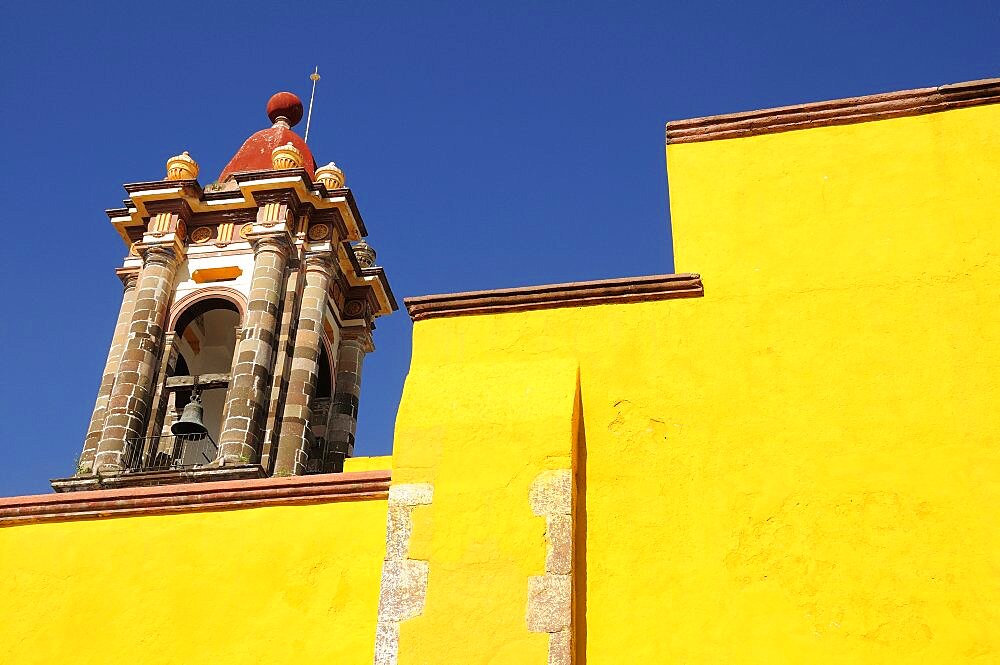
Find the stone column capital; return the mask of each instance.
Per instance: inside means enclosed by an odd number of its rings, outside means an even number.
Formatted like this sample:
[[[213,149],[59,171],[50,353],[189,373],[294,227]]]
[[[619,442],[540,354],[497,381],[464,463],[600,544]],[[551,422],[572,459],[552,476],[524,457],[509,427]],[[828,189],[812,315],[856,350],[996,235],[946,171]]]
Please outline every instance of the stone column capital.
[[[373,345],[373,341],[371,333],[367,326],[354,326],[341,329],[341,345],[347,344],[351,344],[359,346],[366,352],[371,352]]]
[[[306,251],[304,259],[304,266],[307,271],[321,271],[329,277],[332,277],[334,273],[334,253],[329,250],[324,251]]]
[[[255,256],[259,256],[262,253],[269,252],[278,254],[287,259],[291,252],[293,247],[287,232],[273,233],[261,234],[251,233],[249,237]]]
[[[152,245],[142,243],[138,243],[137,250],[143,260],[143,266],[156,265],[160,265],[169,268],[173,268],[176,264],[178,260],[178,252],[173,246],[156,244]]]
[[[120,269],[116,270],[116,276],[120,279],[125,290],[127,291],[136,287],[139,275],[139,270],[136,268],[129,268],[127,269]]]

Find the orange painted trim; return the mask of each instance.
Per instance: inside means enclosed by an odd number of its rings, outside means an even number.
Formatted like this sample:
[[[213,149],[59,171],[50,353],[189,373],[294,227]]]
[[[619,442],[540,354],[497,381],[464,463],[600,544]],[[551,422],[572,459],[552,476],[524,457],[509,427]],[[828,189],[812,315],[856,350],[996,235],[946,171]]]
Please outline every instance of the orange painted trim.
[[[279,505],[291,505],[379,499],[387,498],[392,472],[386,470],[228,481],[197,483],[0,498],[0,527],[55,521],[70,521],[143,515],[240,509]]]
[[[404,303],[413,321],[442,317],[504,313],[508,312],[606,304],[615,304],[684,298],[701,297],[705,293],[699,274],[678,274],[632,277],[593,281],[555,284],[505,289],[425,296],[405,299]]]
[[[925,114],[966,107],[1000,103],[1000,77],[947,85],[781,107],[775,108],[673,121],[666,123],[666,144],[673,144],[737,138],[811,128],[865,122],[891,118]]]
[[[224,266],[226,267],[204,268],[193,271],[191,275],[193,281],[199,284],[219,281],[232,280],[240,277],[243,273],[242,269],[237,266]]]

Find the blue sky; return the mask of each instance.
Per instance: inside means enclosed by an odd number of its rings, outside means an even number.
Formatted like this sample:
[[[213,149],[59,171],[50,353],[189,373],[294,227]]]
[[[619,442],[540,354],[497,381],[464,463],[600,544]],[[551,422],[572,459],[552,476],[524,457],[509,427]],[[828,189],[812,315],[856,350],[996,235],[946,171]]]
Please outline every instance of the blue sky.
[[[162,178],[166,158],[186,149],[202,164],[202,183],[211,182],[249,133],[268,125],[263,108],[270,93],[287,88],[307,98],[313,65],[322,73],[309,144],[321,164],[332,159],[343,167],[397,297],[476,289],[673,272],[662,127],[668,120],[1000,76],[1000,3],[909,1],[905,2],[393,3],[16,3],[6,8],[0,28],[0,87],[7,128],[1,170],[5,232],[0,265],[5,305],[0,335],[6,353],[0,393],[0,496],[48,491],[48,478],[71,475],[90,414],[122,292],[114,273],[124,249],[103,212],[123,199],[122,183]],[[375,352],[366,363],[357,454],[385,454],[391,449],[392,427],[410,353],[411,322],[402,310],[378,323]]]

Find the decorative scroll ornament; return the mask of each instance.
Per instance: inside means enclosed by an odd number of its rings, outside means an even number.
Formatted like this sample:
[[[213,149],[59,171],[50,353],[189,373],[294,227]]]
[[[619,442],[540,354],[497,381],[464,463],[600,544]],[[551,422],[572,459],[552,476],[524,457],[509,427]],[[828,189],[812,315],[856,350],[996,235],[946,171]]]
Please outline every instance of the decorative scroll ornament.
[[[333,162],[330,163],[317,169],[315,173],[316,180],[324,185],[328,190],[344,188],[346,180],[344,172]]]
[[[358,262],[362,268],[369,268],[375,265],[376,253],[374,249],[363,240],[361,240],[352,247]]]
[[[211,239],[213,235],[211,229],[205,226],[196,228],[192,231],[190,236],[191,242],[199,244],[207,242]]]
[[[183,180],[196,179],[199,172],[199,166],[190,156],[188,152],[184,151],[179,155],[172,157],[167,161],[166,166],[167,171],[166,180]]]
[[[328,238],[330,231],[330,226],[320,223],[318,224],[314,224],[309,227],[308,234],[308,238],[313,241],[318,241]]]
[[[284,145],[279,146],[272,151],[272,165],[275,170],[301,168],[305,162],[302,153],[290,142]]]

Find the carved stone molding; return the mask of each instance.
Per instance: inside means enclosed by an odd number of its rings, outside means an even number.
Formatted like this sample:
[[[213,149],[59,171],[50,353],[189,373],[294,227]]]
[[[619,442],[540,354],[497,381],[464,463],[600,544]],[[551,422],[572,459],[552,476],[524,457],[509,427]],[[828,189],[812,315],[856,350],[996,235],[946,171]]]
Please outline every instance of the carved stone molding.
[[[699,274],[674,274],[545,285],[506,289],[425,296],[405,299],[404,303],[413,321],[439,317],[502,313],[506,312],[606,304],[614,304],[684,298],[700,297],[704,295],[703,285]]]
[[[245,319],[247,304],[246,296],[235,288],[220,286],[212,286],[198,289],[182,297],[173,303],[168,314],[168,323],[166,330],[172,331],[176,325],[178,320],[186,309],[200,301],[215,298],[221,298],[234,304],[238,310],[241,322]]]
[[[139,487],[0,498],[0,527],[40,522],[106,518],[139,515],[248,508],[272,505],[303,504],[386,498],[389,491],[390,471],[365,471],[280,478],[266,478]]]

